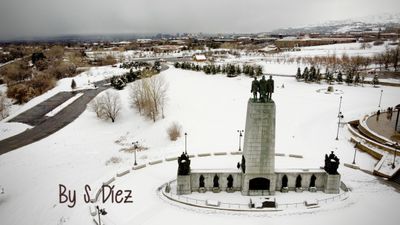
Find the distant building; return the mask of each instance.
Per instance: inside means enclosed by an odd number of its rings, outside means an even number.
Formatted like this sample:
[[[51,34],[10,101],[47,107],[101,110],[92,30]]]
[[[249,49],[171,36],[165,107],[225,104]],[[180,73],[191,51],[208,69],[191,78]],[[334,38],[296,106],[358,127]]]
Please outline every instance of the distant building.
[[[153,46],[153,51],[158,53],[162,53],[173,52],[177,51],[183,48],[185,46],[173,45],[160,45],[156,46]]]
[[[207,59],[205,55],[201,54],[198,54],[193,56],[193,60],[198,61],[196,62],[206,61]]]

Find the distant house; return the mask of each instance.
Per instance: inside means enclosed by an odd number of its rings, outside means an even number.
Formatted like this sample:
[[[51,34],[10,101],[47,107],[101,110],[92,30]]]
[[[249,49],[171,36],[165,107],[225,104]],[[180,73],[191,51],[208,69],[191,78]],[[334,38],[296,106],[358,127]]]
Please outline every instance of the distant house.
[[[196,62],[206,61],[207,59],[205,55],[201,54],[198,54],[193,56],[193,60],[198,61]]]

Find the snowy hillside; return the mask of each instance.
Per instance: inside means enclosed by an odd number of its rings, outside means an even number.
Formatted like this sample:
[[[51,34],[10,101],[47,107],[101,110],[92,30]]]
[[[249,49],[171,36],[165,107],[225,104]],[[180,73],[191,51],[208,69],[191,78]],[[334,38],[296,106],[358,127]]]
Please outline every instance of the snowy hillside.
[[[128,87],[121,91],[112,90],[121,96],[123,107],[120,117],[114,123],[97,119],[94,112],[87,109],[80,117],[60,131],[42,140],[0,156],[0,184],[5,190],[5,194],[0,196],[0,212],[1,224],[92,224],[87,205],[82,199],[84,184],[97,184],[106,180],[120,170],[133,167],[134,154],[120,150],[130,146],[132,142],[137,141],[148,149],[137,153],[138,164],[153,160],[177,155],[184,150],[184,137],[173,143],[168,138],[166,129],[173,122],[178,122],[188,134],[188,153],[228,151],[236,151],[238,146],[238,135],[236,131],[244,128],[247,102],[250,96],[250,88],[251,78],[244,76],[231,78],[221,75],[206,75],[201,72],[186,71],[171,68],[159,74],[169,83],[168,100],[165,114],[166,118],[154,123],[140,115],[130,107]],[[158,187],[176,175],[177,163],[172,161],[131,173],[125,181],[121,179],[115,184],[119,187],[133,189],[134,199],[132,204],[110,204],[104,205],[109,213],[105,218],[107,224],[157,224],[168,223],[185,224],[192,217],[191,224],[255,224],[296,222],[302,224],[334,224],[357,223],[361,219],[364,224],[373,224],[381,221],[372,211],[381,215],[389,225],[397,224],[397,207],[400,200],[400,195],[395,189],[380,182],[377,177],[341,166],[339,169],[344,182],[353,189],[351,198],[332,207],[317,209],[298,209],[293,211],[270,214],[237,215],[222,212],[195,210],[185,206],[174,206],[160,199],[155,191]],[[297,160],[277,160],[277,168],[318,167],[322,165],[324,154],[335,151],[343,163],[352,161],[354,152],[353,145],[348,141],[349,133],[344,127],[340,129],[339,141],[334,140],[336,133],[339,95],[316,92],[327,85],[310,84],[296,82],[294,78],[275,77],[276,88],[273,97],[277,106],[276,137],[276,152],[301,154],[305,158]],[[369,112],[377,110],[380,89],[369,86],[361,87],[353,87],[345,85],[338,85],[334,87],[343,91],[343,100],[342,109],[346,121],[359,118]],[[77,204],[72,208],[58,202],[58,184],[62,184],[77,190]],[[399,88],[391,87],[382,87],[385,93],[382,102],[382,108],[398,104]],[[359,152],[357,156],[357,162],[363,169],[371,170],[376,161],[367,154]],[[208,167],[219,164],[218,160],[211,163],[207,160],[194,158],[193,162],[196,167]],[[235,167],[237,161],[235,157],[221,157],[223,165]],[[117,163],[105,163],[113,157],[118,158]],[[101,68],[96,73],[103,73]]]

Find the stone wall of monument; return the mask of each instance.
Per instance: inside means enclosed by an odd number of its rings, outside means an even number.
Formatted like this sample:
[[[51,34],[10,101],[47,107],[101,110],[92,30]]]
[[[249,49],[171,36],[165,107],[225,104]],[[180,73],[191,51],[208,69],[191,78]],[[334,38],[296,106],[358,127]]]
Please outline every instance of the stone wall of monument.
[[[315,187],[316,187],[318,191],[323,191],[325,190],[326,178],[328,174],[323,170],[319,170],[307,171],[300,169],[297,171],[290,170],[286,171],[282,170],[276,172],[276,191],[281,191],[282,188],[283,178],[286,174],[287,179],[287,183],[288,191],[295,191],[296,187],[296,181],[299,176],[301,177],[301,188],[305,190],[307,190],[310,188],[311,178],[314,174],[315,178]]]
[[[192,171],[191,176],[191,190],[196,192],[199,190],[200,186],[200,176],[204,176],[204,186],[205,190],[210,191],[212,191],[214,186],[214,176],[218,176],[219,189],[222,191],[226,191],[228,186],[228,177],[231,175],[233,179],[233,185],[232,187],[234,191],[240,191],[242,187],[241,188],[242,180],[242,174],[241,172],[236,170],[228,171],[220,171],[214,170],[216,171],[210,170],[195,170],[197,171]]]

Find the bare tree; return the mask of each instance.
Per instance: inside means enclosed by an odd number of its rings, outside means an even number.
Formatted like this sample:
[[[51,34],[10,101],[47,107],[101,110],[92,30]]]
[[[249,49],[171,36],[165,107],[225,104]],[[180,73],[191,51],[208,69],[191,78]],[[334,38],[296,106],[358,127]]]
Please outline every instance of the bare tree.
[[[150,118],[155,122],[159,114],[161,113],[163,119],[164,117],[164,109],[166,101],[166,94],[168,86],[162,76],[153,76],[152,77],[144,79],[139,80],[133,83],[130,87],[130,94],[131,102],[132,106],[138,110],[140,114],[144,115]]]
[[[102,101],[101,102],[100,97],[97,97],[91,101],[89,105],[90,108],[95,112],[97,117],[100,118],[102,118],[102,108],[103,110],[102,105],[103,104]]]
[[[10,104],[5,95],[6,94],[3,94],[0,90],[0,120],[1,120],[5,118],[9,115],[9,110]]]
[[[121,105],[121,101],[119,95],[110,91],[107,91],[106,93],[102,95],[97,97],[91,102],[91,106],[94,111],[95,111],[97,116],[102,119],[111,119],[112,122],[115,122],[116,118],[117,118],[122,107]]]
[[[105,117],[111,119],[114,123],[121,109],[121,103],[120,98],[118,94],[108,91],[102,96],[104,112]]]

